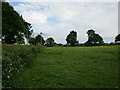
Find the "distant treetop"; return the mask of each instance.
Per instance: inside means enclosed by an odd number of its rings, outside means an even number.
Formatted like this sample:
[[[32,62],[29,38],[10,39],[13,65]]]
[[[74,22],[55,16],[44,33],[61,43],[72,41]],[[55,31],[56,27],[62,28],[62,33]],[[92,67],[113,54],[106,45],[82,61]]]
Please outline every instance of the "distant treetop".
[[[118,34],[115,38],[115,42],[118,43],[119,42],[120,44],[120,34]]]
[[[98,34],[96,34],[94,30],[91,29],[87,31],[88,37],[88,41],[86,42],[85,43],[86,46],[90,46],[103,45],[104,43],[103,38]]]

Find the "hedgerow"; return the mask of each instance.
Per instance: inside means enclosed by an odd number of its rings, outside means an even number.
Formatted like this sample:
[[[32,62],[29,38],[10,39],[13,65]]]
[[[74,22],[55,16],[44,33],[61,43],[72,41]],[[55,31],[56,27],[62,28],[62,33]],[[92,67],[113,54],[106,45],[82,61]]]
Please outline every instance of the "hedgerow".
[[[3,87],[12,87],[11,84],[12,81],[13,83],[16,79],[14,78],[16,78],[16,74],[17,74],[25,67],[30,67],[33,61],[33,59],[32,59],[34,56],[35,55],[38,53],[39,53],[43,51],[43,47],[42,46],[38,46],[22,45],[11,45],[5,44],[7,45],[2,45],[2,81]]]

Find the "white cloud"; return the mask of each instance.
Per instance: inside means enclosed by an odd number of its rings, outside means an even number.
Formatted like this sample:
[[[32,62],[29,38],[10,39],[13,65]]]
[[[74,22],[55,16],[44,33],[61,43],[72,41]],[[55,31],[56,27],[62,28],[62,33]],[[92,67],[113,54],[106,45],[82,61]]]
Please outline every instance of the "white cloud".
[[[33,11],[26,11],[28,12],[24,11],[26,12],[22,12],[23,18],[28,22],[35,25],[44,24],[47,22],[47,17],[43,14],[39,12]]]
[[[32,24],[35,31],[36,32],[43,32],[49,34],[48,36],[51,36],[54,37],[55,41],[65,43],[65,39],[68,33],[73,29],[77,31],[78,33],[78,40],[80,40],[80,42],[85,42],[87,39],[86,31],[89,29],[95,29],[96,33],[98,33],[103,36],[104,40],[107,42],[111,42],[117,34],[118,32],[118,27],[117,22],[118,18],[117,7],[118,4],[114,2],[98,2],[100,3],[95,2],[87,3],[88,2],[74,3],[67,3],[63,2],[59,3],[36,3],[31,2],[27,3],[21,3],[17,5],[14,6],[15,10],[16,10],[21,14],[22,14],[24,19]],[[49,19],[51,17],[58,20],[56,21],[59,21],[59,23],[54,24],[48,21],[48,17]],[[46,39],[47,37],[47,36],[45,37]]]
[[[118,2],[120,0],[108,0],[110,1],[106,0],[7,0],[5,1],[14,2]]]

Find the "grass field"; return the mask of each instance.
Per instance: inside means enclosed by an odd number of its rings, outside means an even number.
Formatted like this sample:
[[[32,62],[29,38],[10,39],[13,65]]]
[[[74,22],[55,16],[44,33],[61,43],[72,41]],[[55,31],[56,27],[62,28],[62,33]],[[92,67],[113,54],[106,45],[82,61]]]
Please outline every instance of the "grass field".
[[[13,87],[32,88],[118,88],[118,48],[116,47],[49,47],[51,48],[46,48],[44,52],[39,54],[34,60],[33,66],[31,68],[27,68],[23,71],[20,74],[16,80],[13,85]]]

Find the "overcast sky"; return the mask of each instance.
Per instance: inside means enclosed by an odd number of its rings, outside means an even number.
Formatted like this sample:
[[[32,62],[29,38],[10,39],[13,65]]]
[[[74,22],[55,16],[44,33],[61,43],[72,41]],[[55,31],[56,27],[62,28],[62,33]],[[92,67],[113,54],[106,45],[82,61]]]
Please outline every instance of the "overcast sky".
[[[66,43],[65,39],[69,32],[73,30],[78,32],[77,33],[78,39],[80,43],[83,43],[87,41],[87,36],[86,32],[90,29],[92,29],[96,31],[96,33],[100,34],[103,38],[105,42],[112,42],[118,33],[118,3],[116,2],[45,2],[24,2],[21,0],[22,1],[20,2],[10,2],[10,0],[9,1],[10,3],[19,14],[21,14],[26,21],[32,24],[32,27],[34,31],[35,35],[41,33],[39,32],[43,32],[43,36],[45,39],[49,37],[53,37],[57,43]]]

